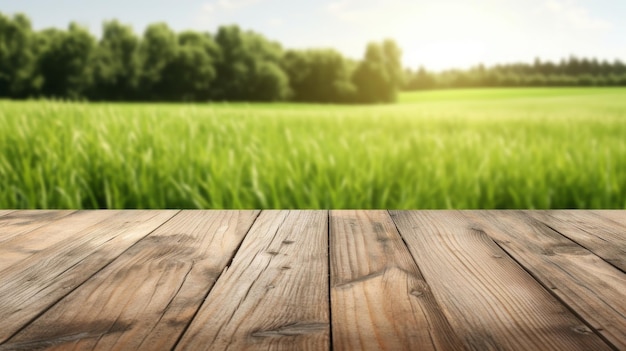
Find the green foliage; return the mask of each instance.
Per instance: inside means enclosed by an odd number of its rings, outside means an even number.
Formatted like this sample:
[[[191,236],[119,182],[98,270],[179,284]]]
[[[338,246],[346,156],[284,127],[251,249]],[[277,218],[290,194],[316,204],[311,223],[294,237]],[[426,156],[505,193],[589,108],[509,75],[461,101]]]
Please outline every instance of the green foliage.
[[[281,101],[286,100],[289,94],[289,83],[287,75],[282,70],[276,62],[261,60],[253,61],[250,72],[252,73],[250,79],[248,89],[248,95],[245,101]]]
[[[405,84],[403,88],[406,90],[412,90],[431,89],[435,88],[437,82],[434,74],[427,71],[424,67],[420,67],[416,72],[413,72],[409,69],[406,70],[404,74],[407,78]]]
[[[92,55],[96,44],[94,37],[85,29],[72,22],[67,31],[52,29],[46,30],[38,34],[41,47],[39,57],[38,72],[44,79],[41,91],[42,95],[50,97],[77,99],[83,96],[85,91],[90,87],[92,77],[90,64]]]
[[[539,89],[484,89],[450,90],[401,94],[397,105],[353,106],[289,104],[102,104],[0,101],[0,208],[386,208],[405,209],[436,208],[626,208],[626,90],[622,88],[547,88]]]
[[[141,97],[148,100],[160,100],[163,94],[163,90],[169,88],[163,78],[163,74],[166,68],[176,59],[178,42],[176,34],[164,23],[157,23],[147,27],[139,48],[139,56],[141,64],[141,73],[140,77]]]
[[[394,102],[396,99],[397,92],[402,84],[402,77],[403,73],[401,63],[401,51],[395,42],[391,40],[385,40],[381,44],[375,43],[368,44],[364,60],[360,62],[353,76],[353,81],[357,89],[357,101],[364,103]]]
[[[114,20],[103,23],[103,37],[98,41],[85,29],[72,22],[67,30],[50,29],[34,32],[27,16],[17,14],[11,18],[0,13],[0,97],[17,98],[39,97],[78,100],[86,99],[98,101],[287,101],[333,103],[394,103],[400,89],[408,90],[469,87],[576,86],[626,86],[626,65],[618,60],[612,62],[573,57],[554,63],[537,59],[531,64],[498,65],[487,68],[482,65],[466,70],[450,70],[438,73],[429,72],[422,68],[415,71],[401,67],[401,50],[393,40],[369,43],[362,61],[351,61],[332,49],[292,50],[284,51],[280,44],[252,31],[244,31],[235,25],[219,27],[215,35],[190,31],[176,33],[164,23],[150,24],[139,39],[131,27]]]
[[[23,15],[19,14],[11,18],[6,17],[0,13],[0,96],[6,96],[16,98],[20,98],[27,97],[27,94],[37,88],[42,82],[35,80],[36,55],[35,54],[35,40],[31,27],[30,21]]]
[[[449,70],[438,73],[427,72],[422,68],[416,71],[406,70],[404,90],[434,89],[439,88],[490,87],[536,87],[551,86],[555,87],[564,86],[626,86],[626,65],[618,60],[612,63],[605,61],[601,62],[595,59],[580,59],[576,57],[571,57],[558,63],[546,62],[536,59],[533,64],[519,64],[497,65],[489,68],[479,65],[468,70]]]
[[[131,99],[137,95],[140,64],[138,54],[139,40],[130,26],[123,25],[116,21],[104,22],[102,37],[95,51],[91,61],[93,76],[93,84],[90,88],[89,96],[93,99],[97,100],[118,101],[127,99]]]
[[[338,51],[330,50],[284,51],[279,43],[274,42],[255,32],[242,30],[236,25],[219,27],[215,37],[209,34],[190,31],[176,33],[164,23],[149,24],[141,38],[137,37],[130,26],[122,24],[115,20],[103,23],[103,36],[98,42],[84,29],[72,23],[68,30],[48,29],[34,33],[26,16],[18,15],[11,19],[0,14],[0,97],[21,98],[32,96],[77,100],[86,98],[97,101],[282,101],[290,99],[303,102],[348,103],[390,102],[394,100],[401,74],[400,51],[392,41],[374,44],[379,54],[370,53],[357,76],[352,77],[359,64],[344,58]],[[360,84],[360,93],[354,83]]]
[[[211,97],[211,90],[212,84],[216,78],[217,74],[214,63],[219,57],[220,49],[210,36],[194,32],[188,31],[179,34],[177,47],[175,55],[171,61],[166,65],[163,71],[160,92],[164,95],[160,96],[160,100],[181,101],[208,101]]]
[[[216,92],[215,96],[217,100],[240,101],[278,101],[285,100],[289,93],[288,77],[280,68],[280,59],[282,55],[282,47],[277,43],[269,41],[262,36],[250,31],[243,31],[237,26],[219,27],[215,40],[221,49],[222,56],[215,66],[219,73],[216,80]]]
[[[334,50],[308,50],[300,51],[292,50],[285,53],[282,64],[288,76],[292,93],[292,100],[302,102],[316,102],[331,103],[350,102],[355,99],[356,88],[351,81],[351,71],[349,63],[340,53]]]

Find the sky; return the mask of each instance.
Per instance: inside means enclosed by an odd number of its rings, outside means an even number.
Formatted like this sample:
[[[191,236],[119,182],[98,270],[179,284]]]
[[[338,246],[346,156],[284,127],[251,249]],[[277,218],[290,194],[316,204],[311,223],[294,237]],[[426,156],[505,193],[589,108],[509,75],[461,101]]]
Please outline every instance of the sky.
[[[149,23],[164,21],[177,31],[188,29],[213,32],[221,25],[236,24],[245,29],[253,30],[281,43],[287,48],[334,48],[351,58],[362,58],[367,42],[389,38],[395,39],[403,51],[403,62],[406,67],[416,68],[420,66],[437,71],[452,68],[467,68],[480,63],[491,65],[499,63],[531,62],[536,58],[555,61],[572,56],[626,61],[626,4],[626,0],[338,0],[300,0],[296,1],[274,0],[0,0],[0,12],[5,14],[26,13],[36,29],[55,27],[65,28],[70,21],[75,21],[89,28],[95,35],[99,35],[103,20],[117,19],[132,26],[139,35]]]

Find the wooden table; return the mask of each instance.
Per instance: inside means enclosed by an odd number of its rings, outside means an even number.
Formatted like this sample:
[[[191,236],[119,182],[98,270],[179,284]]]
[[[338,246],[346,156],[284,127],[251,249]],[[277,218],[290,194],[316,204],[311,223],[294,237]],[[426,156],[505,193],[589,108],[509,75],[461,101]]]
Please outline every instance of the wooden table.
[[[220,211],[170,210],[148,211],[1,211],[0,216],[0,350],[62,349],[193,350],[283,349],[346,350],[370,349],[457,350],[595,350],[626,349],[626,211]]]

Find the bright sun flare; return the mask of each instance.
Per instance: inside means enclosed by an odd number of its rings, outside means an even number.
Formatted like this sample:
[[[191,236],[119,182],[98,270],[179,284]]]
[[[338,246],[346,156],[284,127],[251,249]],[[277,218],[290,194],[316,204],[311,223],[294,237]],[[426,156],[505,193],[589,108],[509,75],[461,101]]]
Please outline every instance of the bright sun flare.
[[[403,61],[409,66],[414,66],[416,62],[429,69],[438,70],[452,67],[465,68],[487,61],[500,50],[505,50],[503,44],[511,38],[510,27],[506,22],[506,16],[496,16],[480,9],[467,6],[461,6],[451,9],[442,5],[433,5],[410,16],[403,17],[388,30],[389,34],[397,38],[403,50]]]

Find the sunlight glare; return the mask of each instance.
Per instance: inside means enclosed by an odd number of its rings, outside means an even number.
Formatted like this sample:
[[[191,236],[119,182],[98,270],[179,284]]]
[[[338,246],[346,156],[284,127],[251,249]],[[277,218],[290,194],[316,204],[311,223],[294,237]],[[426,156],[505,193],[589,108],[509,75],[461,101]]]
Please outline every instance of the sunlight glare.
[[[406,20],[396,24],[393,29],[393,36],[397,38],[403,50],[403,61],[409,66],[416,68],[415,63],[422,65],[429,69],[440,70],[451,67],[466,68],[473,66],[488,59],[490,55],[497,54],[498,49],[504,49],[505,44],[511,34],[510,27],[505,20],[505,16],[501,16],[468,6],[458,6],[453,9],[440,5],[434,5],[418,13],[410,20]]]

